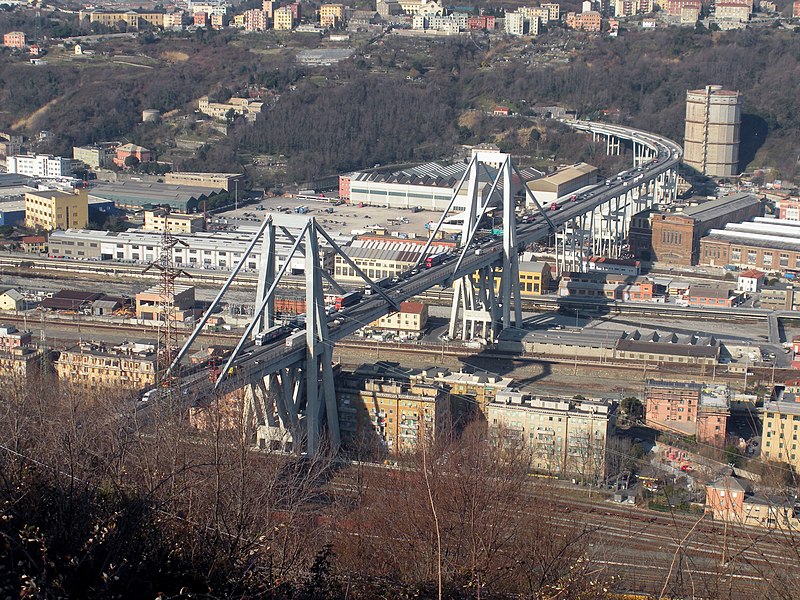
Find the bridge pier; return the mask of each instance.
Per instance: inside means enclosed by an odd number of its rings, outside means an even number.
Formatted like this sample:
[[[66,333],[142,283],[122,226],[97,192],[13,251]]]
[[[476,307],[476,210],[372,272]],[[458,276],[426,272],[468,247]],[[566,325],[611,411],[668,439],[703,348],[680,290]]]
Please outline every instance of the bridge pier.
[[[608,135],[606,145],[606,151],[609,156],[616,156],[620,154],[621,148],[621,140],[613,135]]]
[[[483,221],[490,204],[501,209],[503,216],[502,251],[491,265],[480,269],[477,273],[462,277],[453,282],[454,290],[448,336],[468,340],[480,337],[489,342],[493,341],[500,329],[515,325],[520,327],[522,322],[519,275],[519,250],[517,242],[516,205],[513,176],[514,167],[510,155],[503,155],[502,163],[487,193],[481,194],[481,172],[489,174],[488,166],[497,162],[497,155],[485,155],[479,152],[473,159],[468,170],[467,193],[467,202],[459,248],[461,254],[456,265],[456,272],[468,254],[477,254],[490,251],[475,235],[484,227]],[[496,267],[500,267],[499,282],[495,271]],[[463,185],[463,180],[455,192],[456,196]],[[525,186],[524,179],[520,178],[521,186]],[[538,206],[534,197],[533,202]]]

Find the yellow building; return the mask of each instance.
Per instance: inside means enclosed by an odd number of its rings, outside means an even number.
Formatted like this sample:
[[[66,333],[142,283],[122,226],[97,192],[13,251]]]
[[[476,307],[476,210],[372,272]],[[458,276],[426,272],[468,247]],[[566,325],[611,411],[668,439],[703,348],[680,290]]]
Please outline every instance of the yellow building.
[[[345,13],[345,6],[342,4],[322,4],[319,9],[320,17],[320,24],[322,27],[335,28],[340,26],[344,23]]]
[[[207,96],[203,96],[198,101],[198,110],[202,113],[212,117],[213,118],[222,120],[226,119],[230,111],[239,116],[243,116],[250,121],[255,120],[262,111],[264,106],[263,102],[259,100],[253,100],[248,98],[234,97],[230,98],[228,102],[224,103],[216,102],[211,102]]]
[[[796,381],[786,383],[785,388],[777,388],[772,401],[765,402],[762,415],[762,428],[761,451],[762,457],[766,460],[789,464],[796,472],[800,472],[800,382]]]
[[[473,412],[476,408],[485,418],[487,407],[494,399],[499,392],[511,390],[514,380],[485,372],[469,373],[461,371],[456,373],[446,371],[432,374],[433,381],[446,387],[450,392],[451,396],[464,400],[466,404],[460,402],[459,409],[464,411]]]
[[[71,193],[52,190],[32,192],[25,192],[25,226],[32,229],[38,229],[50,231],[57,229],[86,228],[88,224],[88,196],[86,190],[81,190],[76,193]]]
[[[375,329],[390,330],[401,332],[421,333],[424,329],[427,323],[428,317],[428,307],[424,303],[407,301],[400,304],[400,311],[391,313],[382,317],[377,320],[370,323],[370,327]]]
[[[139,10],[117,11],[96,10],[94,11],[79,11],[79,20],[81,21],[87,17],[91,23],[98,23],[105,27],[116,27],[120,22],[124,22],[128,29],[139,29],[148,25],[155,27],[163,27],[164,23],[164,13],[151,11]]]
[[[14,349],[0,351],[0,386],[20,380],[27,380],[40,373],[42,361],[42,351],[19,347]]]
[[[336,391],[342,437],[345,446],[383,450],[393,454],[397,454],[413,450],[421,440],[433,441],[437,431],[449,421],[449,393],[441,386],[394,379],[389,377],[365,378],[356,373],[341,373],[337,378]]]
[[[103,344],[83,343],[68,350],[62,351],[54,364],[60,381],[87,387],[134,390],[146,389],[155,385],[156,365],[155,344],[131,343],[109,348]]]
[[[287,6],[282,6],[282,7],[275,9],[273,13],[274,27],[275,30],[292,30],[294,23],[292,10]]]
[[[0,310],[23,310],[25,307],[25,302],[21,293],[13,288],[6,290],[0,294]]]
[[[154,231],[161,232],[168,230],[173,233],[184,234],[189,234],[205,230],[205,220],[202,215],[176,214],[172,214],[162,210],[145,210],[143,230],[148,231]]]
[[[522,298],[533,298],[548,293],[552,281],[551,268],[548,263],[536,261],[519,261],[520,294]],[[499,293],[501,281],[502,268],[496,268],[494,281],[495,285],[495,293]],[[474,281],[478,282],[478,276],[476,273],[473,277]]]

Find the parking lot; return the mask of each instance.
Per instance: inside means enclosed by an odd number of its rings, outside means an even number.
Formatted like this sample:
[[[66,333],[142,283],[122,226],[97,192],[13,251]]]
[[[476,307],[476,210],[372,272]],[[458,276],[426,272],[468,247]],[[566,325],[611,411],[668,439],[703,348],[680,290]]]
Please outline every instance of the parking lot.
[[[323,200],[310,201],[279,196],[257,201],[246,206],[220,213],[220,217],[254,218],[259,220],[265,217],[268,212],[285,212],[294,213],[297,208],[304,207],[307,212],[301,214],[315,217],[325,230],[331,233],[351,234],[355,231],[364,232],[377,229],[384,230],[389,236],[398,234],[419,237],[423,239],[427,238],[425,224],[433,220],[435,224],[441,216],[440,212],[422,210],[418,212],[406,209],[371,206],[361,206],[350,204],[338,204]],[[263,206],[263,210],[259,210],[258,206]]]

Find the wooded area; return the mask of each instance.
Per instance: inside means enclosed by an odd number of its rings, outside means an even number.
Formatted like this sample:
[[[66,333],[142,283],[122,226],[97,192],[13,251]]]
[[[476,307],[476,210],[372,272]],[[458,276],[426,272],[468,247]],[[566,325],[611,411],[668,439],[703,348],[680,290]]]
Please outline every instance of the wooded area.
[[[237,126],[227,140],[203,150],[191,166],[195,168],[230,168],[254,152],[286,155],[289,181],[387,163],[450,157],[457,143],[493,140],[484,137],[515,129],[513,121],[476,129],[459,125],[459,118],[468,111],[483,110],[492,103],[508,105],[524,116],[533,105],[559,105],[576,109],[582,117],[615,119],[682,140],[686,90],[714,83],[743,92],[742,166],[773,166],[785,180],[800,176],[796,141],[800,126],[800,34],[770,29],[713,32],[682,27],[653,31],[625,31],[619,38],[579,36],[575,39],[559,28],[535,40],[533,48],[556,42],[574,48],[567,63],[527,64],[522,60],[492,61],[494,51],[465,39],[426,41],[425,51],[415,51],[408,41],[390,37],[336,66],[316,69],[296,65],[293,48],[274,47],[267,58],[233,42],[236,36],[226,33],[141,38],[136,51],[161,62],[154,70],[109,67],[105,64],[29,66],[6,57],[0,58],[0,128],[34,115],[20,125],[30,134],[44,128],[53,133],[52,151],[67,154],[71,145],[124,137],[137,142],[148,130],[138,125],[142,108],[191,111],[198,96],[243,92],[249,87],[262,87],[280,96],[256,126]],[[570,161],[587,148],[561,148],[542,131],[548,152],[567,152],[561,159]],[[536,151],[536,145],[508,138],[508,149],[514,152]],[[164,60],[171,53],[185,53],[185,60]],[[111,43],[98,44],[98,52],[113,52]]]

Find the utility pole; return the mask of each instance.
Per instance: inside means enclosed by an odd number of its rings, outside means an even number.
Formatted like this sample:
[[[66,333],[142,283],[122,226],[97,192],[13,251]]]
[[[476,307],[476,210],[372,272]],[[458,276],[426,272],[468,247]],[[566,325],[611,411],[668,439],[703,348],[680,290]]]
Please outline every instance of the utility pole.
[[[165,225],[160,244],[158,260],[150,263],[144,272],[154,268],[160,271],[158,317],[163,321],[159,329],[157,348],[155,380],[157,385],[167,394],[167,398],[169,402],[180,397],[180,376],[177,368],[169,370],[179,348],[178,341],[178,333],[176,325],[176,311],[174,302],[175,292],[175,280],[182,275],[190,277],[188,273],[175,267],[173,257],[173,250],[178,244],[187,245],[173,236],[165,221]]]

